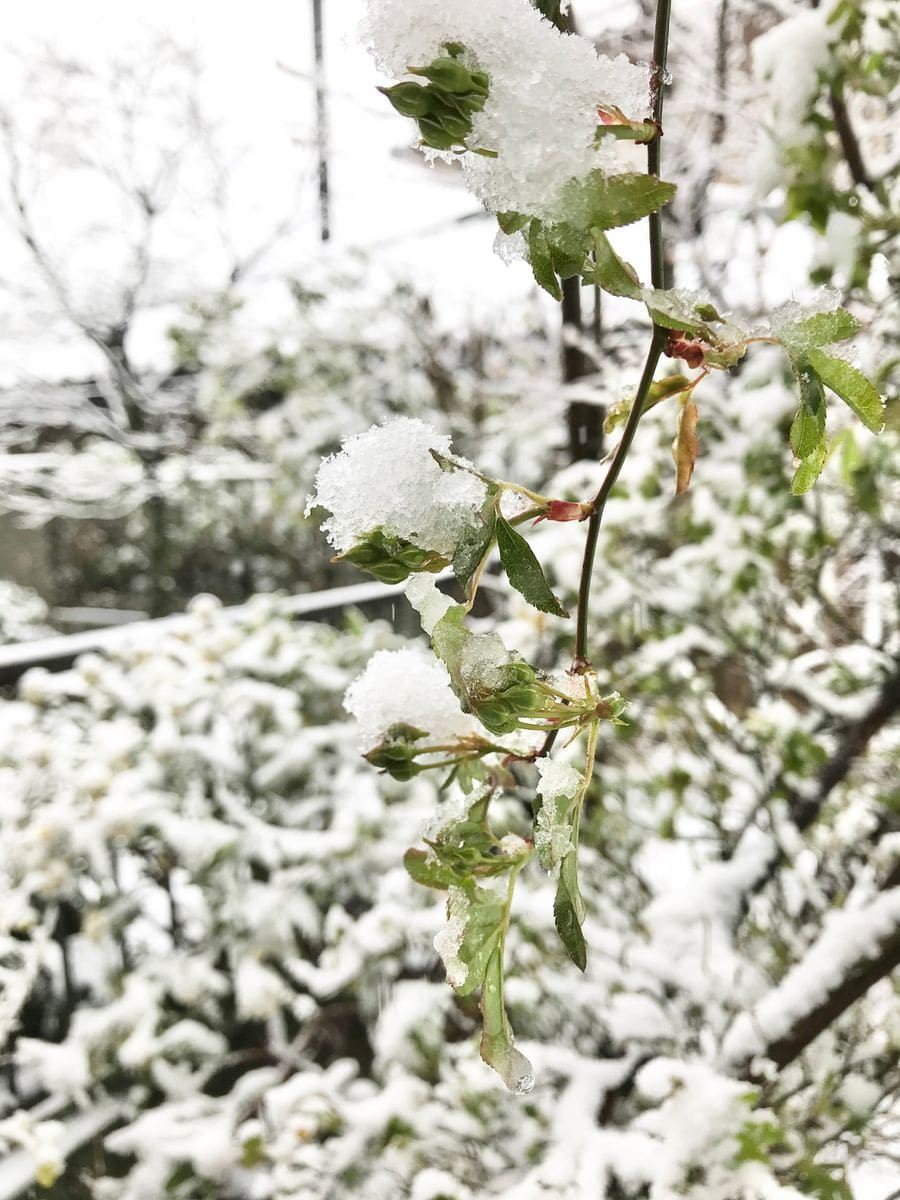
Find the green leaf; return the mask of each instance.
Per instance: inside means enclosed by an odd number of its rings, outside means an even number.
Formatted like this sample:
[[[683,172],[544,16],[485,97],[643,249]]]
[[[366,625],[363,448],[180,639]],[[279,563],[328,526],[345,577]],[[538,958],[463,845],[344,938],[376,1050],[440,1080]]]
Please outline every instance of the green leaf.
[[[502,953],[499,947],[487,964],[482,995],[483,1032],[481,1042],[481,1055],[485,1062],[496,1070],[510,1090],[517,1094],[529,1093],[534,1085],[534,1073],[530,1061],[515,1048],[513,1034],[505,1009],[503,997],[503,972]]]
[[[644,414],[663,401],[682,392],[691,385],[691,380],[682,374],[668,375],[652,383],[642,410]],[[608,409],[603,428],[605,434],[609,435],[620,425],[625,424],[633,406],[634,398],[628,397],[617,402]]]
[[[498,225],[504,234],[511,235],[524,228],[528,223],[530,218],[527,215],[512,211],[497,213]]]
[[[540,220],[534,219],[530,223],[528,239],[530,263],[536,282],[556,300],[562,300],[562,290],[554,268],[547,238]]]
[[[691,334],[714,344],[717,340],[699,310],[706,311],[706,303],[690,295],[675,289],[668,290],[645,288],[642,292],[642,297],[655,324],[664,328]]]
[[[540,611],[566,618],[568,614],[551,590],[539,561],[525,540],[502,516],[498,514],[496,531],[501,562],[511,584],[529,603]]]
[[[790,429],[790,445],[795,456],[800,459],[805,459],[814,454],[825,438],[825,398],[819,378],[809,367],[803,367],[799,374],[801,397],[801,403]]]
[[[469,995],[485,984],[485,975],[491,958],[499,955],[505,928],[505,911],[503,899],[494,892],[471,883],[463,886],[468,905],[465,916],[465,930],[457,954],[467,968],[465,980],[455,989],[460,996]]]
[[[870,381],[854,366],[845,360],[828,355],[817,349],[811,349],[807,359],[824,384],[847,404],[864,425],[874,433],[880,433],[884,426],[884,405],[882,399]]]
[[[820,475],[825,462],[827,450],[824,440],[812,454],[802,461],[796,471],[791,484],[791,492],[795,495],[800,495],[810,490]]]
[[[587,948],[581,927],[581,923],[575,901],[569,890],[566,876],[561,870],[553,910],[556,929],[570,959],[582,971],[586,970]],[[574,852],[570,852],[565,861],[574,860]],[[576,881],[576,896],[581,900]]]
[[[794,356],[799,356],[811,348],[825,346],[853,337],[860,330],[860,322],[843,307],[830,312],[817,313],[806,319],[784,326],[779,333],[783,346]]]
[[[264,1139],[259,1135],[255,1135],[242,1142],[241,1165],[247,1169],[251,1169],[260,1164],[266,1158]]]
[[[632,173],[609,175],[598,169],[591,172],[584,180],[571,180],[564,189],[562,207],[567,222],[585,230],[607,230],[630,224],[655,212],[674,197],[677,189],[674,185],[651,175]]]
[[[409,849],[406,853],[403,860],[405,868],[413,880],[423,886],[439,890],[446,890],[453,884],[459,882],[459,876],[451,867],[442,862],[432,854],[416,849]]]
[[[465,701],[465,689],[462,682],[461,673],[462,650],[467,640],[473,636],[464,626],[466,611],[464,605],[455,605],[447,611],[435,625],[431,635],[434,651],[447,668],[453,690],[460,699]]]
[[[591,233],[595,252],[595,268],[589,280],[612,295],[621,296],[637,300],[641,300],[641,286],[633,268],[619,257],[606,236],[601,229],[593,229]]]
[[[466,530],[455,552],[452,564],[454,575],[469,599],[469,586],[478,568],[494,541],[496,526],[496,497],[499,490],[491,486],[481,511],[479,523]]]

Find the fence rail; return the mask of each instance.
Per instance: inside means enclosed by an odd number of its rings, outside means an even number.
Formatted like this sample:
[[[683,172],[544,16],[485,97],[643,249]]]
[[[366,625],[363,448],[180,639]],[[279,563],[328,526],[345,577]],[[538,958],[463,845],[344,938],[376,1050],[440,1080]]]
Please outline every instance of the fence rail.
[[[188,627],[194,618],[189,614],[177,614],[168,617],[127,622],[115,626],[0,646],[0,685],[14,684],[29,668],[40,667],[53,671],[64,670],[71,666],[80,655],[91,652],[101,653],[113,651],[124,644],[132,645]],[[357,584],[289,597],[284,600],[284,610],[291,616],[308,619],[322,618],[343,608],[360,607],[392,600],[403,593],[403,585],[386,586],[376,581]],[[226,620],[241,612],[247,605],[223,607],[217,619]]]

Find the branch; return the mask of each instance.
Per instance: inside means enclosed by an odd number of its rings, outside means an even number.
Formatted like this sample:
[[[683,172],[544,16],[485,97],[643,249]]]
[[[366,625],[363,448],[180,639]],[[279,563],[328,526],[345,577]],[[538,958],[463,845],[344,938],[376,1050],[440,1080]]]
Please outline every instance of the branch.
[[[589,521],[580,578],[575,650],[576,667],[587,663],[587,638],[592,571],[604,508],[631,447],[667,336],[666,331],[654,325],[652,336],[638,390],[621,439],[593,504],[593,511]],[[661,169],[661,137],[671,9],[671,0],[658,0],[656,15],[651,73],[652,117],[658,132],[648,145],[648,173],[659,176]],[[649,216],[649,231],[652,287],[659,289],[665,287],[665,258],[661,211]]]
[[[752,1013],[741,1013],[727,1034],[722,1048],[727,1064],[744,1068],[754,1056],[772,1060],[780,1070],[792,1062],[874,984],[889,975],[900,963],[900,888],[882,892],[865,907],[835,914],[830,924],[783,980],[756,1005]]]
[[[845,726],[835,753],[823,766],[818,775],[817,785],[809,795],[801,795],[796,789],[785,788],[783,776],[776,776],[768,790],[770,796],[777,791],[783,794],[788,807],[790,818],[799,832],[805,832],[819,816],[834,789],[845,780],[858,758],[862,756],[872,738],[900,712],[900,669],[885,682],[869,710],[857,721]],[[747,898],[763,889],[772,879],[786,858],[784,848],[776,847],[769,861],[747,890]],[[725,857],[732,858],[737,851],[736,845]]]

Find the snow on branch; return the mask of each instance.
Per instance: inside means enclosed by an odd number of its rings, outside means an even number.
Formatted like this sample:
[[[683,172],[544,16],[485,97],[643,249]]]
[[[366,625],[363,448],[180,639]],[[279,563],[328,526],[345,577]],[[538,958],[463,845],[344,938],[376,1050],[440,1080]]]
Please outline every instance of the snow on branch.
[[[729,1067],[741,1067],[755,1058],[770,1059],[781,1069],[792,1061],[880,978],[887,976],[900,962],[900,887],[882,893],[864,906],[831,914],[819,938],[779,984],[756,1004],[752,1011],[740,1014],[725,1036],[722,1056]]]

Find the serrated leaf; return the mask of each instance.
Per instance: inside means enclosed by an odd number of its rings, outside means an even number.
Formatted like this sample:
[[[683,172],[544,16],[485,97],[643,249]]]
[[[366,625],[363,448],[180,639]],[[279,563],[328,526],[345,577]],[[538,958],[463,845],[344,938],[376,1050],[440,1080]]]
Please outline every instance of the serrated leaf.
[[[521,230],[527,225],[530,219],[528,215],[512,211],[497,213],[497,221],[500,228],[504,234],[511,235]]]
[[[696,404],[690,397],[683,406],[680,415],[674,453],[676,468],[676,495],[682,495],[688,488],[693,474],[698,451],[698,443],[696,429],[698,416]]]
[[[687,333],[713,343],[717,340],[697,310],[706,308],[704,302],[674,289],[667,290],[648,288],[643,288],[642,297],[655,324],[666,329]]]
[[[558,885],[553,910],[556,929],[570,959],[582,971],[586,970],[587,948],[573,900],[561,875]]]
[[[503,998],[503,967],[501,950],[499,948],[488,962],[485,974],[481,1005],[483,1020],[483,1030],[480,1049],[483,1060],[499,1074],[508,1088],[516,1094],[524,1094],[531,1091],[534,1085],[534,1073],[530,1061],[515,1048],[513,1034],[505,1009]]]
[[[596,262],[594,270],[590,276],[590,281],[612,295],[621,296],[637,300],[641,299],[641,286],[633,268],[621,259],[601,229],[591,230]]]
[[[452,566],[455,577],[469,599],[469,586],[475,573],[491,546],[495,537],[496,517],[496,488],[491,487],[480,514],[480,522],[467,530],[461,539],[453,558]]]
[[[845,360],[828,355],[817,349],[811,349],[808,355],[808,361],[824,384],[847,404],[864,425],[874,433],[880,433],[884,426],[884,406],[882,398],[867,377],[854,366]]]
[[[488,964],[500,947],[505,930],[505,912],[503,899],[494,892],[470,883],[464,889],[468,903],[465,919],[465,929],[457,954],[459,959],[466,967],[466,978],[454,989],[462,996],[470,995],[484,984]]]
[[[803,320],[785,325],[780,331],[780,338],[784,346],[795,357],[812,348],[825,346],[853,337],[860,329],[860,322],[844,308],[838,308],[834,311],[817,313]]]
[[[464,605],[455,605],[446,612],[435,625],[431,635],[434,652],[447,668],[453,690],[459,699],[465,702],[466,698],[465,688],[461,676],[462,651],[467,640],[473,636],[464,626],[466,611]]]
[[[820,475],[826,459],[827,448],[824,440],[813,453],[802,461],[798,467],[792,480],[791,489],[792,494],[797,495],[803,494],[810,490]]]
[[[530,263],[536,282],[556,300],[562,300],[562,292],[559,280],[554,269],[549,245],[541,221],[533,218],[529,226],[528,242]]]
[[[423,886],[439,890],[446,890],[453,884],[459,882],[459,876],[451,867],[442,862],[432,854],[416,849],[411,849],[406,852],[403,860],[405,868],[413,880]]]
[[[540,611],[561,617],[567,617],[568,613],[551,590],[538,559],[525,540],[503,517],[498,515],[496,532],[501,562],[511,584],[529,603]]]
[[[598,169],[591,172],[582,180],[571,180],[564,190],[562,205],[568,222],[586,230],[607,230],[631,224],[655,212],[675,196],[676,186],[647,174],[630,173],[609,175]]]

